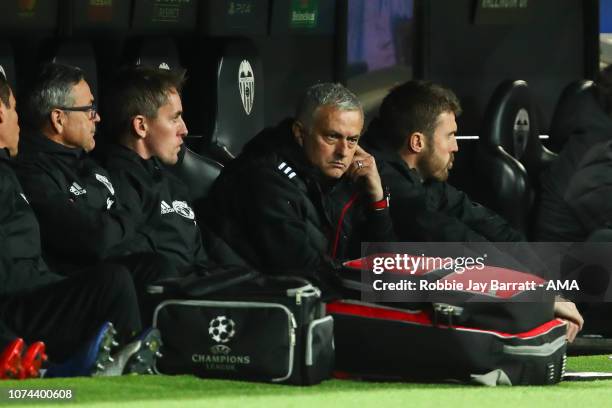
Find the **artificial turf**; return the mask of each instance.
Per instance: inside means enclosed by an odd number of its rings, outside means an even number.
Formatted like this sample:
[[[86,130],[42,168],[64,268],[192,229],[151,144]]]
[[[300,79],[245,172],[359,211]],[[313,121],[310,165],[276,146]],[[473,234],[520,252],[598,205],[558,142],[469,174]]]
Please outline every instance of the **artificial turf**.
[[[313,387],[301,387],[219,380],[203,380],[189,376],[123,376],[125,377],[53,379],[22,381],[7,381],[0,383],[1,397],[0,404],[4,406],[40,406],[135,407],[148,406],[171,407],[264,407],[268,408],[285,407],[307,407],[311,408],[332,407],[372,407],[381,408],[389,406],[422,407],[450,407],[454,408],[490,406],[501,407],[570,407],[575,408],[612,407],[612,380],[567,382],[552,386],[510,387],[486,387],[444,384],[379,383],[355,381],[331,380]],[[8,400],[6,396],[8,388],[60,388],[73,390],[75,397],[72,401],[60,402],[22,401]],[[580,371],[603,371],[612,372],[612,360],[607,356],[569,357],[567,370]]]

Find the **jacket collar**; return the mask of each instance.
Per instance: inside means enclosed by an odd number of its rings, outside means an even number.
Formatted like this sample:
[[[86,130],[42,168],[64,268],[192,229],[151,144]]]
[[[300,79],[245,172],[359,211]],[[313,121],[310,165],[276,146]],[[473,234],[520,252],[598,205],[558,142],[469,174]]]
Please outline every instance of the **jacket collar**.
[[[62,145],[51,140],[42,134],[33,134],[25,135],[20,141],[20,148],[27,154],[43,152],[44,153],[54,154],[66,157],[78,159],[82,158],[87,153],[81,148],[73,148]]]
[[[129,148],[120,144],[113,144],[109,149],[109,157],[115,157],[124,159],[133,162],[137,163],[144,167],[149,173],[157,172],[161,169],[163,165],[157,157],[153,157],[149,159],[144,159],[137,154],[136,152]]]
[[[332,187],[338,184],[337,182],[330,183],[321,173],[318,169],[311,164],[307,158],[302,147],[295,140],[291,129],[294,119],[287,118],[274,128],[269,128],[265,129],[257,135],[244,147],[242,155],[249,157],[253,156],[258,157],[270,154],[276,154],[291,164],[291,165],[305,182],[314,181],[322,187]],[[341,180],[345,180],[344,176]]]
[[[5,161],[9,161],[11,157],[10,156],[9,149],[7,148],[0,148],[0,160]]]

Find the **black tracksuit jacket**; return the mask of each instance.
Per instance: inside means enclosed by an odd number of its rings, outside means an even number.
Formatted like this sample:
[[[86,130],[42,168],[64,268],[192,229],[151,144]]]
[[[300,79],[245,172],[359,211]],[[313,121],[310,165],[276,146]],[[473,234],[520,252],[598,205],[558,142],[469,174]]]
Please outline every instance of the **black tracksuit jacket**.
[[[301,275],[322,284],[337,271],[338,260],[360,257],[360,242],[385,242],[394,240],[388,209],[374,210],[367,208],[367,202],[357,192],[356,185],[347,178],[342,178],[332,186],[326,188],[321,181],[318,170],[308,163],[302,149],[294,140],[290,130],[291,120],[286,120],[277,127],[266,129],[256,136],[244,149],[242,154],[225,168],[212,187],[207,222],[248,261],[265,273]]]
[[[238,256],[221,240],[205,228],[199,228],[195,212],[192,208],[188,186],[178,178],[155,157],[147,160],[142,159],[134,151],[119,145],[110,146],[108,153],[107,167],[115,184],[116,190],[135,224],[147,226],[146,236],[154,252],[164,255],[183,275],[195,269],[210,271],[215,270],[219,264],[245,266],[245,262]]]
[[[10,160],[8,151],[0,148],[0,236],[2,265],[0,265],[0,294],[4,295],[18,293],[31,290],[62,279],[59,275],[50,272],[42,257],[38,222],[22,189],[17,178],[9,164]]]
[[[31,135],[21,138],[19,158],[13,162],[14,168],[40,223],[44,257],[53,268],[68,273],[96,263],[109,257],[151,252],[151,247],[143,232],[136,229],[137,224],[131,215],[118,201],[114,186],[106,170],[79,148],[69,148],[54,142],[41,135]]]
[[[541,176],[541,195],[536,227],[536,239],[540,241],[561,242],[584,242],[593,231],[602,228],[612,228],[612,118],[605,113],[593,95],[584,95],[570,115],[564,118],[563,125],[571,130],[571,135],[559,156]]]

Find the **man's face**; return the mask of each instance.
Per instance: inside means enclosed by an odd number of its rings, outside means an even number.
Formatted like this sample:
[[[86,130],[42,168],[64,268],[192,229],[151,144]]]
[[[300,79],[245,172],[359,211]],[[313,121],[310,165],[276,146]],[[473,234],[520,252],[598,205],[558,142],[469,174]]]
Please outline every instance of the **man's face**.
[[[62,110],[66,116],[66,119],[61,136],[61,143],[69,147],[80,147],[89,153],[95,146],[95,142],[94,137],[96,129],[96,125],[100,120],[100,116],[92,109],[84,111],[76,111]],[[82,80],[73,87],[71,93],[74,103],[70,108],[76,108],[87,107],[93,105],[94,99],[89,86],[86,81]]]
[[[183,143],[183,138],[187,135],[188,131],[185,123],[182,117],[182,105],[180,96],[176,89],[171,89],[168,93],[168,102],[157,110],[157,115],[154,119],[146,118],[147,128],[147,132],[143,142],[149,156],[157,156],[164,164],[171,165],[177,164],[178,159],[178,154]]]
[[[4,113],[3,131],[0,137],[8,149],[11,156],[17,156],[20,128],[18,122],[18,115],[16,109],[16,101],[12,92],[9,94],[9,102],[10,108],[1,102]]]
[[[454,153],[458,151],[456,139],[457,126],[454,113],[450,112],[444,112],[438,116],[436,125],[432,138],[425,138],[425,146],[419,155],[419,159],[417,163],[417,169],[424,180],[447,181],[454,159]]]
[[[362,112],[356,110],[344,111],[331,106],[321,106],[315,112],[311,128],[307,129],[303,126],[294,127],[294,135],[297,141],[303,148],[308,160],[328,178],[338,179],[347,171],[352,161],[364,123]]]

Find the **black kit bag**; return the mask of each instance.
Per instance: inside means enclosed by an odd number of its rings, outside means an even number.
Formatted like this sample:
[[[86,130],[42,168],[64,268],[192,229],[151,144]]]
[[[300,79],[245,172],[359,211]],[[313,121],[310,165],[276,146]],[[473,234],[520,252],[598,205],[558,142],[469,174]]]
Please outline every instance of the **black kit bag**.
[[[303,385],[316,384],[331,377],[334,361],[333,334],[333,317],[326,316],[320,290],[303,278],[260,276],[214,291],[205,284],[172,284],[154,289],[162,299],[154,313],[153,326],[161,330],[163,343],[162,358],[157,359],[156,370],[162,374],[191,374],[205,378],[237,379]]]
[[[352,376],[375,379],[391,379],[427,382],[436,381],[456,381],[490,385],[542,385],[559,383],[565,371],[566,357],[566,323],[556,318],[529,331],[518,333],[508,333],[436,322],[444,322],[456,311],[451,305],[436,305],[430,310],[410,310],[353,301],[341,301],[328,304],[326,311],[335,318],[336,369]]]
[[[565,369],[566,353],[566,323],[554,318],[554,294],[546,291],[542,285],[546,281],[536,276],[504,268],[488,267],[483,270],[467,271],[463,273],[440,271],[422,271],[417,274],[407,276],[400,273],[398,277],[416,280],[465,282],[490,280],[492,276],[504,283],[538,282],[536,290],[527,291],[514,288],[480,293],[466,290],[444,290],[443,302],[429,292],[422,292],[418,303],[368,303],[355,300],[346,300],[328,304],[327,310],[335,319],[336,369],[349,374],[364,377],[421,381],[445,381],[449,380],[494,385],[554,384],[560,381]],[[363,259],[346,263],[347,269],[359,270],[363,268]],[[345,280],[345,285],[357,288],[356,280]]]

